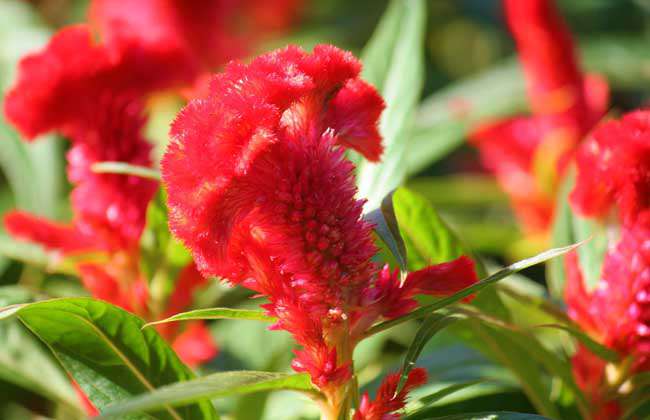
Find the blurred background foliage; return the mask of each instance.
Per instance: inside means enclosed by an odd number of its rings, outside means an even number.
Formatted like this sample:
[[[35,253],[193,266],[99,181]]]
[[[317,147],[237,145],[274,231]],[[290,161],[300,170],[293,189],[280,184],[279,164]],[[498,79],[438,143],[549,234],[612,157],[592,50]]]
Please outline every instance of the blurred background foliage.
[[[427,5],[423,92],[403,161],[410,188],[425,197],[473,250],[487,255],[497,264],[533,254],[548,244],[521,237],[505,197],[488,174],[481,169],[476,152],[464,143],[466,130],[478,121],[526,109],[523,79],[513,53],[513,44],[503,23],[498,0],[428,0]],[[603,73],[610,81],[613,93],[612,114],[650,104],[650,2],[646,0],[561,0],[558,4],[578,40],[586,69]],[[458,392],[407,418],[424,418],[430,416],[492,409],[534,411],[534,405],[519,387],[513,374],[468,345],[460,344],[453,329],[442,332],[428,343],[419,362],[428,369],[435,384],[419,390],[417,395],[428,395],[450,383],[466,383]],[[75,412],[75,399],[65,377],[42,346],[18,323],[1,323],[0,328],[0,419],[24,419],[31,415],[26,410],[53,417],[67,418]],[[64,155],[67,144],[54,136],[27,145],[0,116],[0,213],[15,207],[62,220],[69,217]],[[87,0],[0,0],[0,91],[5,92],[15,76],[16,63],[21,56],[43,45],[57,28],[85,20]],[[388,4],[386,0],[307,0],[300,22],[287,34],[258,47],[261,52],[293,42],[309,48],[318,43],[331,43],[360,54]],[[74,276],[59,267],[57,275],[48,270],[48,257],[40,248],[10,240],[0,226],[0,306],[39,298],[86,294]],[[219,357],[203,368],[205,372],[239,369],[285,370],[291,358],[291,338],[283,332],[268,332],[265,325],[239,321],[216,322],[211,327],[221,349]],[[361,382],[372,390],[383,371],[396,369],[418,326],[408,324],[403,328],[387,331],[361,343],[357,356]],[[316,414],[308,401],[281,392],[220,400],[220,404],[238,419],[309,418]],[[163,149],[167,139],[168,124],[182,104],[179,98],[158,97],[151,102],[150,137]],[[256,306],[245,293],[215,285],[197,300],[196,306]],[[508,285],[535,297],[544,295],[544,268],[536,268],[525,273],[531,279],[515,278]],[[550,384],[559,401],[566,391],[559,384]],[[524,312],[529,322],[542,315]],[[59,384],[54,395],[46,389],[54,383]],[[490,383],[475,382],[488,378]]]

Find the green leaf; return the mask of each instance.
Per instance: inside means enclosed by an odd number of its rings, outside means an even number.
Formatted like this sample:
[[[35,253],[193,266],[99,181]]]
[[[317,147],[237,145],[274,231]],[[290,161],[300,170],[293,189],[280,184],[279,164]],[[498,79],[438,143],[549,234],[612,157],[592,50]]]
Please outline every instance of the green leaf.
[[[409,269],[413,271],[430,265],[449,261],[464,255],[472,257],[479,277],[485,277],[487,272],[480,258],[472,252],[450,227],[445,222],[427,200],[421,196],[405,188],[398,188],[393,197],[395,211],[401,232],[405,242],[409,261]],[[506,319],[509,315],[498,294],[493,289],[486,289],[474,301],[475,305],[488,312]]]
[[[180,313],[168,318],[154,322],[149,323],[144,326],[145,327],[171,322],[198,320],[234,319],[239,320],[250,320],[268,322],[275,322],[276,318],[266,315],[264,311],[258,310],[242,309],[220,308],[207,308]]]
[[[552,228],[551,239],[551,245],[555,247],[565,246],[576,242],[573,230],[573,221],[572,212],[568,198],[574,184],[574,175],[569,173],[560,187],[558,194],[557,203],[555,209],[555,216]],[[565,257],[561,257],[556,259],[550,260],[547,264],[547,282],[551,295],[558,299],[562,299],[564,295],[564,286],[566,282],[566,276]]]
[[[407,254],[409,258],[409,270],[418,270],[430,265],[450,261],[462,255],[471,255],[471,253],[440,217],[433,207],[421,196],[405,188],[399,188],[393,194],[393,201],[400,232],[405,244]],[[484,272],[479,260],[476,260],[479,272]]]
[[[440,331],[460,318],[454,315],[448,316],[434,314],[430,314],[422,323],[408,349],[402,365],[399,381],[394,395],[399,394],[405,385],[409,374],[414,367],[418,357],[426,345],[436,333]]]
[[[67,377],[57,362],[42,344],[17,320],[0,321],[0,379],[20,386],[26,389],[44,396],[51,400],[65,405],[79,411],[77,397]],[[19,304],[32,300],[32,294],[19,286],[2,286],[0,290],[0,307],[10,306],[19,310]]]
[[[602,268],[607,249],[608,241],[604,226],[597,221],[591,220],[574,213],[573,216],[573,222],[574,236],[576,240],[585,240],[584,245],[577,251],[581,270],[587,291],[593,291],[597,286],[601,277]]]
[[[606,232],[606,227],[597,221],[582,216],[573,211],[569,202],[569,195],[575,183],[575,173],[570,173],[562,184],[558,198],[558,203],[556,207],[557,215],[554,222],[552,233],[552,246],[562,246],[567,243],[585,241],[584,245],[577,250],[580,267],[587,290],[592,291],[596,288],[601,278],[602,268],[608,245],[608,238]],[[549,270],[547,278],[551,292],[556,297],[561,299],[564,294],[564,288],[566,281],[565,258],[549,263]]]
[[[104,161],[106,162],[99,162],[95,163],[91,166],[91,170],[96,173],[104,173],[128,175],[159,181],[161,177],[159,172],[153,169],[148,167],[135,165],[122,162]]]
[[[538,415],[521,413],[507,412],[483,412],[481,413],[467,413],[441,417],[437,417],[430,420],[550,420],[546,417],[543,417]]]
[[[19,319],[48,346],[71,376],[76,380],[95,406],[102,410],[111,403],[121,403],[125,400],[168,384],[193,379],[194,375],[178,358],[171,348],[153,329],[142,331],[143,322],[134,315],[107,303],[87,298],[68,298],[32,303],[21,307],[16,313]],[[155,413],[156,418],[167,419],[214,419],[218,416],[208,401],[202,401],[178,408],[162,407],[160,411]]]
[[[517,376],[522,387],[533,403],[540,412],[552,418],[557,417],[557,409],[554,402],[549,400],[548,396],[551,392],[547,388],[546,381],[541,381],[540,366],[544,367],[551,376],[561,381],[573,398],[580,412],[585,416],[589,412],[587,400],[582,392],[577,386],[571,373],[571,362],[562,354],[557,354],[546,349],[535,336],[524,330],[506,328],[499,322],[494,323],[488,318],[478,316],[472,318],[472,330],[476,336],[477,342],[486,347],[487,353],[512,370]]]
[[[173,293],[175,284],[182,269],[186,267],[192,260],[190,252],[175,238],[171,235],[168,225],[168,212],[164,190],[161,188],[148,206],[146,216],[146,224],[140,239],[140,267],[149,283],[151,299],[150,303],[155,314],[164,312],[168,298]]]
[[[426,3],[422,0],[392,0],[378,28],[362,54],[365,67],[363,77],[377,87],[387,104],[379,123],[379,127],[385,149],[380,163],[371,163],[362,159],[357,166],[357,178],[360,196],[368,199],[367,208],[377,208],[384,197],[402,182],[407,173],[403,158],[405,154],[417,104],[421,95],[424,79],[424,40],[426,25]]]
[[[180,404],[186,404],[207,398],[212,399],[232,395],[241,395],[260,391],[279,390],[290,390],[311,393],[319,392],[313,388],[308,374],[292,374],[254,371],[236,371],[234,372],[221,372],[199,378],[191,381],[174,384],[158,389],[148,394],[142,395],[125,402],[119,402],[107,408],[103,413],[102,418],[110,418],[131,413],[155,410],[167,406],[176,406]]]
[[[537,411],[546,414],[553,418],[558,418],[559,414],[555,406],[548,397],[551,391],[548,382],[544,376],[540,374],[540,368],[538,364],[532,362],[526,347],[522,348],[520,344],[512,338],[508,331],[496,329],[486,325],[477,319],[471,319],[470,324],[472,333],[477,346],[489,357],[501,364],[514,374],[521,387]],[[540,345],[531,340],[529,345]]]
[[[597,342],[580,330],[571,326],[558,324],[544,324],[535,326],[537,328],[553,328],[565,331],[575,338],[588,349],[592,353],[604,360],[611,362],[619,362],[621,358],[619,354],[613,350]]]
[[[474,385],[485,382],[482,380],[473,380],[448,386],[434,393],[420,398],[418,401],[423,404],[428,405],[435,403],[442,399],[459,391]]]
[[[389,249],[395,258],[403,273],[408,271],[408,256],[403,238],[400,233],[400,229],[395,214],[393,199],[394,192],[391,192],[382,200],[380,208],[374,210],[363,217],[375,225],[374,230],[380,238]]]
[[[490,285],[495,283],[505,278],[510,275],[529,267],[547,260],[564,254],[577,248],[581,243],[570,246],[548,250],[530,258],[516,262],[478,282],[448,297],[442,299],[413,311],[408,314],[398,318],[380,323],[372,327],[367,331],[366,336],[372,335],[376,333],[395,326],[412,319],[421,318],[431,313],[455,303],[470,295],[478,292]]]

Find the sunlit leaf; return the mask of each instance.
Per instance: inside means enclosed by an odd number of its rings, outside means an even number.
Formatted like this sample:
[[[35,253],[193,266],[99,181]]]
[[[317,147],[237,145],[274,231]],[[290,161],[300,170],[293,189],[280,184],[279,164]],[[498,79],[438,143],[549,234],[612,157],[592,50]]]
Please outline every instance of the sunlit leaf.
[[[401,368],[399,381],[396,389],[395,394],[399,394],[405,385],[409,374],[414,367],[419,356],[427,342],[438,332],[460,318],[454,315],[448,316],[435,314],[431,314],[424,319],[408,349]]]
[[[138,317],[107,303],[86,298],[67,298],[33,303],[22,306],[16,313],[19,319],[48,346],[68,372],[81,387],[95,406],[102,410],[111,403],[120,403],[136,395],[148,392],[167,384],[193,379],[194,375],[178,358],[171,348],[153,329],[141,330],[143,323]],[[184,419],[216,419],[217,415],[208,401],[200,401],[183,407],[163,407],[155,413],[156,418],[177,420]]]
[[[478,282],[448,297],[442,299],[413,311],[408,314],[398,318],[380,323],[369,329],[366,335],[368,336],[395,326],[412,319],[421,318],[437,310],[444,308],[461,300],[466,297],[478,292],[486,287],[499,281],[512,274],[534,265],[555,257],[562,255],[575,249],[582,244],[576,244],[570,246],[559,248],[551,249],[530,258],[516,262]]]
[[[162,320],[146,324],[145,327],[172,322],[196,320],[214,320],[219,319],[250,320],[268,322],[274,322],[276,318],[266,315],[264,311],[258,310],[242,309],[220,308],[207,308],[177,314]]]
[[[318,393],[311,384],[309,375],[251,371],[237,371],[235,372],[221,372],[199,378],[191,381],[174,384],[158,389],[150,393],[139,396],[128,401],[115,404],[107,408],[103,413],[103,418],[111,418],[131,413],[157,410],[167,406],[174,406],[186,404],[208,398],[212,399],[230,395],[241,395],[256,392],[272,390],[289,390],[312,393]]]
[[[420,96],[424,80],[424,39],[426,23],[426,13],[425,0],[404,1],[392,0],[389,8],[363,54],[365,68],[363,77],[378,88],[387,105],[379,123],[379,127],[385,149],[380,163],[371,163],[365,160],[358,161],[357,178],[360,196],[368,199],[367,208],[377,208],[384,197],[404,180],[407,172],[404,163],[404,158],[417,104]]]

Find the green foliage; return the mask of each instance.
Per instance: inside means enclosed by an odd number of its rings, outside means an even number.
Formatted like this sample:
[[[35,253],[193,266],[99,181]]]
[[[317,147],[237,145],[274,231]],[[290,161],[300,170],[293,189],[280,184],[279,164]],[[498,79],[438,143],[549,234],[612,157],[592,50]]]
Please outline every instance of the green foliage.
[[[370,83],[377,87],[386,102],[387,106],[380,120],[379,128],[383,139],[384,151],[381,163],[371,163],[364,160],[357,162],[357,178],[360,196],[368,199],[367,208],[376,208],[384,197],[405,179],[407,172],[403,160],[408,146],[408,142],[417,104],[420,97],[424,79],[424,37],[426,25],[426,9],[424,0],[403,1],[392,0],[382,20],[362,54],[364,69],[363,77]]]
[[[86,298],[71,298],[46,301],[23,305],[15,313],[22,323],[44,342],[51,350],[66,370],[80,386],[95,406],[102,410],[111,403],[122,402],[130,397],[147,392],[171,383],[193,379],[194,375],[179,359],[166,342],[153,329],[141,330],[143,322],[135,316],[110,304]],[[201,401],[176,408],[164,407],[154,415],[161,419],[210,419],[218,418],[209,402]]]
[[[428,341],[437,333],[458,319],[458,317],[452,315],[450,316],[439,315],[434,313],[426,317],[422,323],[411,344],[404,359],[396,392],[397,395],[402,390],[406,383],[409,373],[415,366],[417,360]]]
[[[573,174],[569,174],[561,187],[556,208],[557,215],[554,221],[552,240],[554,246],[580,241],[584,241],[584,245],[577,250],[580,267],[587,290],[591,291],[595,289],[600,279],[603,264],[608,245],[608,237],[606,228],[603,224],[577,214],[571,207],[569,201],[569,196],[575,182]],[[562,298],[566,281],[565,259],[563,258],[550,263],[547,277],[549,288],[554,296]]]
[[[156,314],[164,313],[165,303],[173,291],[180,271],[192,261],[189,251],[169,232],[167,217],[168,211],[166,203],[166,196],[163,189],[159,189],[156,195],[147,208],[146,223],[140,242],[140,268],[149,283],[151,298],[151,306]]]
[[[49,351],[17,320],[5,320],[0,322],[0,342],[2,346],[0,353],[0,379],[17,385],[33,392],[40,394],[53,401],[67,406],[78,411],[78,400],[66,376]],[[0,288],[0,307],[25,303],[33,299],[32,293],[18,286],[5,286]]]
[[[195,402],[207,398],[216,398],[234,394],[238,395],[270,390],[288,390],[318,394],[311,384],[309,376],[305,374],[291,374],[250,371],[238,371],[236,372],[222,372],[206,376],[190,381],[167,386],[150,393],[134,398],[127,402],[118,403],[106,409],[102,416],[108,418],[138,412],[162,409],[166,406],[175,406]]]
[[[260,310],[241,309],[221,308],[208,308],[206,309],[200,309],[176,314],[168,318],[158,321],[146,324],[145,327],[171,322],[198,320],[214,320],[219,319],[242,320],[251,320],[267,322],[274,322],[275,318],[266,315],[264,311]]]

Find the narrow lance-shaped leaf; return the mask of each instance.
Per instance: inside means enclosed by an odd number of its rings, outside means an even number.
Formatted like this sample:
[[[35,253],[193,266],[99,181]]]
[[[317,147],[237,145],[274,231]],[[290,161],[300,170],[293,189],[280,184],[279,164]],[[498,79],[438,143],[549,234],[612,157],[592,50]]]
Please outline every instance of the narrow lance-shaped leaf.
[[[408,257],[406,247],[403,240],[394,210],[393,197],[394,192],[391,192],[382,200],[380,208],[374,210],[363,217],[375,225],[374,230],[380,238],[389,249],[395,258],[403,273],[408,271]]]
[[[94,173],[110,173],[115,174],[130,175],[148,179],[157,180],[161,179],[160,173],[152,168],[120,162],[104,161],[106,162],[98,162],[93,164],[91,168]]]
[[[168,318],[154,322],[149,323],[143,326],[145,327],[172,322],[199,320],[233,319],[240,320],[250,320],[268,322],[275,322],[276,318],[266,315],[264,311],[258,310],[242,309],[220,308],[205,308],[176,314]]]
[[[577,248],[582,243],[578,243],[567,247],[551,249],[530,258],[519,261],[491,275],[475,284],[464,289],[448,297],[442,299],[413,311],[408,314],[398,318],[380,323],[369,329],[365,336],[369,336],[381,331],[388,329],[412,319],[422,318],[428,314],[457,302],[468,296],[478,292],[486,287],[499,281],[510,275],[529,267],[547,260],[564,254]]]
[[[169,297],[173,292],[181,270],[192,261],[191,255],[187,249],[170,233],[168,225],[168,211],[164,191],[161,187],[148,206],[146,216],[146,224],[140,239],[140,267],[149,284],[150,298],[150,304],[154,313],[163,313]]]
[[[422,323],[409,347],[403,362],[398,384],[396,388],[395,395],[399,394],[405,385],[409,374],[415,366],[417,359],[427,343],[437,333],[455,321],[462,317],[454,315],[447,316],[435,314],[431,314]]]
[[[110,403],[120,403],[136,395],[148,392],[167,384],[193,379],[194,375],[179,359],[166,342],[152,329],[141,331],[143,323],[139,318],[108,303],[87,298],[68,298],[40,302],[24,305],[15,312],[19,319],[47,345],[97,408],[101,411]],[[156,418],[179,420],[202,420],[219,418],[209,401],[201,401],[186,406],[174,408],[167,406],[154,413]]]
[[[102,418],[112,418],[132,413],[157,410],[167,405],[174,406],[186,404],[208,398],[212,399],[232,395],[241,395],[256,392],[274,390],[290,390],[318,394],[317,390],[311,385],[309,375],[251,371],[235,371],[233,372],[221,372],[195,379],[191,381],[174,384],[158,389],[150,393],[138,396],[128,401],[116,403],[106,409],[103,413]]]
[[[382,116],[379,125],[385,148],[381,163],[359,162],[357,174],[360,196],[368,199],[367,206],[373,208],[377,207],[386,194],[398,186],[406,176],[406,169],[403,159],[413,122],[417,104],[419,100],[424,80],[424,43],[426,16],[426,8],[424,0],[392,0],[390,7],[378,29],[369,43],[367,52],[361,54],[371,59],[364,63],[366,67],[364,74],[379,90],[388,105]],[[399,24],[395,25],[395,20],[399,20]],[[379,59],[380,48],[382,57]],[[384,45],[383,49],[378,45]]]
[[[579,330],[578,328],[567,325],[555,324],[544,324],[535,326],[535,328],[550,328],[559,329],[567,332],[576,339],[592,353],[604,360],[611,362],[620,362],[620,355],[615,351],[595,341],[585,333]]]

